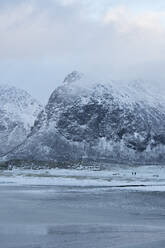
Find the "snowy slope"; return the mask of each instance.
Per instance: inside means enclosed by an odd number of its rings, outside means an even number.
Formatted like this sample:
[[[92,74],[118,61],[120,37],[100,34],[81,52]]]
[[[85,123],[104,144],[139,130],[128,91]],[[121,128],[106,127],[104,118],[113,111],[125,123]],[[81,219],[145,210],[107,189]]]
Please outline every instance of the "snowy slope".
[[[6,154],[10,151],[15,147],[24,141],[31,128],[34,123],[34,121],[41,110],[42,106],[25,91],[11,86],[5,85],[0,85],[0,155]]]
[[[50,97],[47,105],[37,119],[26,143],[10,156],[13,158],[21,158],[43,160],[69,161],[85,159],[91,159],[98,160],[103,159],[121,162],[126,161],[149,163],[154,162],[165,162],[165,100],[164,96],[155,90],[151,89],[150,84],[142,81],[132,81],[130,82],[94,80],[75,71],[68,75],[65,79],[62,85],[55,90]]]

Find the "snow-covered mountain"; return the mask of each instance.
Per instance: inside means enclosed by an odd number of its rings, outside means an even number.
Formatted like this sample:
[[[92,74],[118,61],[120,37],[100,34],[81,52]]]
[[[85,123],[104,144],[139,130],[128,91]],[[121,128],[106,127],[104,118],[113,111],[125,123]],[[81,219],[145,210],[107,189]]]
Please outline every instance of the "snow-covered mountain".
[[[32,127],[37,116],[42,109],[42,106],[25,91],[11,86],[5,85],[0,85],[0,156],[1,156],[9,152],[23,142],[29,133]]]
[[[85,159],[98,160],[105,159],[111,161],[123,162],[125,161],[149,163],[165,161],[165,97],[154,89],[148,84],[141,81],[133,81],[129,82],[113,81],[108,82],[96,81],[87,77],[80,73],[74,71],[66,77],[62,85],[55,90],[50,97],[45,109],[40,113],[26,142],[13,153],[9,156],[11,158],[37,160],[74,161]]]

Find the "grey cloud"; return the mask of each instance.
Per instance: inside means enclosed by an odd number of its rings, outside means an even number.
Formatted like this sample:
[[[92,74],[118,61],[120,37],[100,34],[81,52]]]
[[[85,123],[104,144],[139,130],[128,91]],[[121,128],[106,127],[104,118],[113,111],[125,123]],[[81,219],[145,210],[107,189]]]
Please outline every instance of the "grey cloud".
[[[146,15],[141,15],[134,19],[134,12],[130,9],[128,3],[123,9],[123,6],[113,6],[112,2],[105,1],[104,7],[100,10],[98,6],[100,1],[94,4],[90,0],[82,1],[78,0],[68,4],[62,4],[62,0],[33,0],[25,1],[18,0],[16,1],[6,1],[6,6],[0,10],[0,71],[1,77],[0,82],[5,81],[13,82],[17,85],[27,89],[41,99],[46,99],[51,90],[55,88],[69,71],[75,69],[92,74],[99,78],[106,77],[124,79],[136,78],[157,79],[164,81],[162,70],[165,64],[164,55],[165,45],[165,31],[160,21],[158,12],[150,12]],[[38,88],[42,83],[40,94],[38,95]],[[163,10],[160,14],[165,18]]]

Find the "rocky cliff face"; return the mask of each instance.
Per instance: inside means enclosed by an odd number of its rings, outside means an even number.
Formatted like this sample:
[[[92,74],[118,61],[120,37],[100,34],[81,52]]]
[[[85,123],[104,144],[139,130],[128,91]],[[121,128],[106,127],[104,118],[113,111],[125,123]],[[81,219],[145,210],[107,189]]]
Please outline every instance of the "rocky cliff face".
[[[11,151],[20,144],[24,141],[30,131],[32,126],[34,125],[34,121],[37,117],[42,108],[40,104],[35,100],[26,92],[22,90],[10,86],[4,85],[0,85],[0,157],[7,153]]]
[[[33,129],[24,145],[11,154],[9,158],[17,158],[43,160],[68,161],[87,159],[91,159],[98,160],[103,159],[121,162],[126,161],[148,163],[165,161],[165,98],[149,88],[143,86],[144,82],[136,81],[127,83],[115,81],[107,82],[96,82],[77,72],[73,72],[66,77],[62,85],[53,92],[45,108],[40,114],[35,122]]]

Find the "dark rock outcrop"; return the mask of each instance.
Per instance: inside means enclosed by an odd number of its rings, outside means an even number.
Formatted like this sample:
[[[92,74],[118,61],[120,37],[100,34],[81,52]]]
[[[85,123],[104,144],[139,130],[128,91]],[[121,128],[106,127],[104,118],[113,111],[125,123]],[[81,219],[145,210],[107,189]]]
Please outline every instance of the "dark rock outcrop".
[[[109,83],[96,83],[76,71],[67,76],[62,85],[53,92],[45,108],[40,114],[35,122],[33,129],[24,145],[15,150],[10,156],[10,158],[63,161],[76,161],[85,159],[94,160],[99,160],[104,159],[108,161],[114,161],[119,162],[128,161],[136,163],[160,163],[165,161],[165,99],[158,94],[142,86],[143,82],[137,81],[127,84],[122,82],[112,81]]]

